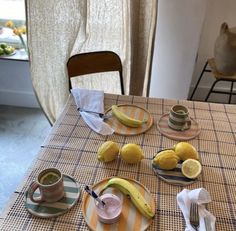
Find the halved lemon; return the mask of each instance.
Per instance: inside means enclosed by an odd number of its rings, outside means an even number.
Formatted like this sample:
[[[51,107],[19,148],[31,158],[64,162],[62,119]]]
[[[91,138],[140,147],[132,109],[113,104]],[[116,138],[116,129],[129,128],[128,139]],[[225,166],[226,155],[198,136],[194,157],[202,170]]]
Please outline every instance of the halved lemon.
[[[47,173],[40,178],[40,183],[46,185],[50,185],[56,183],[60,178],[60,177],[57,173],[53,172],[49,172]]]
[[[182,165],[181,170],[183,175],[188,178],[193,179],[197,178],[200,174],[202,170],[202,167],[200,162],[194,159],[188,159],[186,160],[182,163]]]

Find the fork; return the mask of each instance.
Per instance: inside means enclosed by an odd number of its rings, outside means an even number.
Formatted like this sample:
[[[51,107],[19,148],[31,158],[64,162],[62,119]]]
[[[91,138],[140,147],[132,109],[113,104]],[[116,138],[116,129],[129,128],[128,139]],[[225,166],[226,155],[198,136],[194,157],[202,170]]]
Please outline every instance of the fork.
[[[98,114],[100,118],[103,118],[101,119],[106,120],[112,117],[112,114],[106,114],[106,115],[102,113],[95,112],[87,110],[84,110],[80,108],[79,111],[82,112],[80,111],[85,112],[86,112],[94,114]]]
[[[198,204],[194,203],[191,203],[190,208],[190,223],[192,227],[196,230],[198,230],[199,224],[199,215],[198,208]]]

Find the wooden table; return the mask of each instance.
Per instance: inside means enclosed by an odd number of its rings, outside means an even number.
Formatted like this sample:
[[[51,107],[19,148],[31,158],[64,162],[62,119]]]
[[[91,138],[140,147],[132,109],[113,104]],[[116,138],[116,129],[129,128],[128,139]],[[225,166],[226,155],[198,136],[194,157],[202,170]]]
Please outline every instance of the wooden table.
[[[184,188],[191,189],[203,187],[210,192],[212,202],[207,205],[207,209],[216,216],[216,230],[236,230],[236,178],[235,172],[236,154],[235,150],[236,138],[236,107],[232,105],[205,103],[192,101],[159,99],[105,94],[105,109],[114,104],[135,104],[148,110],[154,118],[154,123],[150,130],[143,134],[132,136],[123,136],[114,134],[110,136],[102,136],[92,131],[84,122],[76,108],[73,98],[70,98],[60,117],[57,121],[50,134],[43,144],[37,159],[29,171],[22,185],[18,187],[2,221],[2,230],[89,230],[82,214],[82,201],[84,194],[83,189],[76,205],[64,215],[50,219],[43,219],[32,216],[24,207],[24,195],[30,183],[42,169],[49,167],[59,168],[64,173],[73,176],[83,188],[85,184],[92,185],[107,177],[116,176],[132,178],[140,182],[148,188],[155,201],[156,207],[156,215],[148,230],[184,230],[185,222],[176,201],[176,195],[185,187],[168,184],[157,177],[152,169],[151,160],[157,151],[173,146],[177,142],[162,135],[157,128],[157,122],[164,113],[168,113],[172,105],[179,103],[183,104],[189,108],[191,116],[200,124],[202,129],[199,136],[189,141],[198,150],[203,167],[202,173],[197,181]],[[128,143],[136,143],[142,146],[146,157],[140,163],[135,165],[130,165],[119,159],[107,164],[99,163],[96,158],[97,149],[105,140],[114,140],[121,146]]]

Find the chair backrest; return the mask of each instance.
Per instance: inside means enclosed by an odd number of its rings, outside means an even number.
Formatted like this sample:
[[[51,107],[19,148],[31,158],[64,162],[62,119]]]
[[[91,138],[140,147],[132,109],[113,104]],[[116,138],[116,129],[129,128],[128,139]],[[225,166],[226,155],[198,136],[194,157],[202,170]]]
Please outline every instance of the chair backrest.
[[[70,78],[77,76],[95,73],[113,71],[118,71],[119,73],[120,79],[121,93],[124,94],[123,78],[122,71],[122,64],[119,56],[115,53],[111,51],[97,51],[99,52],[80,53],[70,57],[67,63],[67,68],[69,80],[69,87],[71,90],[71,83]]]

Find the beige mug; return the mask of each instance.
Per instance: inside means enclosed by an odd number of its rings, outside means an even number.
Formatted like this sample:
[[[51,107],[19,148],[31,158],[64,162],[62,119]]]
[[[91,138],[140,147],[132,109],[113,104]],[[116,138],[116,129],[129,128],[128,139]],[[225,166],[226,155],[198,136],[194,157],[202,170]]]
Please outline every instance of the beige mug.
[[[45,169],[38,174],[36,181],[33,181],[29,187],[28,192],[28,194],[30,198],[33,202],[39,203],[44,202],[55,202],[60,200],[64,195],[64,189],[63,176],[61,172],[58,169],[54,168],[47,168],[49,169]],[[39,189],[40,195],[39,197],[34,197],[34,192],[38,189]]]
[[[181,131],[189,129],[191,125],[191,120],[189,116],[189,112],[187,108],[187,107],[179,104],[177,105],[172,106],[171,110],[170,110],[168,123],[169,127],[175,130],[177,130]]]

